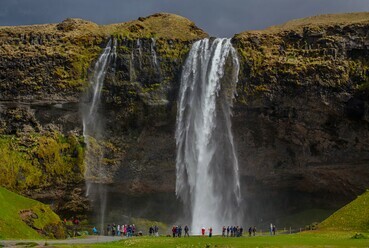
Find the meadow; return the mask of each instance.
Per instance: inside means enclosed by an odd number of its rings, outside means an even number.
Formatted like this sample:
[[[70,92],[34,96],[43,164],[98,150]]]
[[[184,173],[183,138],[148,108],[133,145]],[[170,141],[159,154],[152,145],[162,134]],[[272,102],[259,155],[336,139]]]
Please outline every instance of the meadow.
[[[125,247],[156,248],[176,247],[176,248],[199,247],[205,247],[210,248],[214,247],[223,248],[268,247],[331,247],[369,247],[369,243],[368,234],[357,235],[353,232],[331,232],[310,231],[294,234],[284,234],[273,236],[259,236],[251,237],[227,238],[216,236],[211,238],[207,237],[174,238],[170,237],[136,237],[116,242],[103,244],[85,245],[65,245],[53,246],[56,247],[75,247],[79,248],[96,247]]]

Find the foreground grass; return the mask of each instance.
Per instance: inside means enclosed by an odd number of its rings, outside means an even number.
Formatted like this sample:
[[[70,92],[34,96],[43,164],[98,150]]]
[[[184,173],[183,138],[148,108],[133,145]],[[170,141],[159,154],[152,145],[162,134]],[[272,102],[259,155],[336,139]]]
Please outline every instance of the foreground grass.
[[[354,239],[350,238],[356,233],[338,232],[315,232],[317,231],[295,234],[271,236],[260,236],[252,237],[232,238],[214,237],[210,238],[206,237],[175,238],[167,237],[137,237],[106,244],[82,245],[61,245],[55,247],[76,247],[80,248],[95,247],[150,247],[154,248],[177,247],[224,247],[228,248],[263,247],[369,247],[369,239]]]
[[[39,202],[19,195],[9,191],[4,188],[0,187],[0,240],[5,239],[40,239],[44,237],[34,229],[42,230],[49,225],[57,225],[61,222],[59,218],[50,208],[50,207]],[[33,228],[29,227],[21,218],[19,213],[23,210],[28,210],[32,211],[37,218],[33,219]]]
[[[360,196],[359,196],[353,201],[337,211],[332,215],[321,223],[319,226],[320,229],[329,230],[340,230],[344,231],[349,230],[357,230],[365,232],[369,232],[369,190]]]

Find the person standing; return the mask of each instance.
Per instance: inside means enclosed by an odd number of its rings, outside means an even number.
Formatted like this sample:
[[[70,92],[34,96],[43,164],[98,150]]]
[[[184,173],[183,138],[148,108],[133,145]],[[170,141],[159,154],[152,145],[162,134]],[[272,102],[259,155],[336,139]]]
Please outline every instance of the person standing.
[[[159,236],[158,232],[159,228],[156,224],[154,227],[155,236],[158,237]]]
[[[251,237],[252,233],[252,227],[249,227],[248,231],[249,233],[249,237]]]
[[[209,237],[212,237],[212,232],[213,230],[211,226],[209,229]]]
[[[189,227],[186,225],[184,229],[185,233],[184,237],[186,237],[186,234],[188,238],[189,236]]]
[[[270,235],[273,235],[273,224],[271,222],[270,227]]]
[[[178,228],[178,237],[181,237],[182,233],[182,228],[180,225]]]
[[[99,235],[98,231],[95,226],[94,228],[93,226],[93,234],[95,235]]]
[[[222,237],[225,237],[225,233],[226,229],[224,225],[222,229]]]
[[[254,226],[252,230],[253,232],[253,236],[257,235],[256,234],[256,226]]]
[[[131,237],[132,235],[132,229],[131,225],[128,225],[127,230],[127,237]]]
[[[227,230],[227,237],[229,237],[230,227],[228,225]]]
[[[202,236],[206,235],[205,234],[205,228],[203,226],[201,230]]]
[[[273,235],[275,235],[276,231],[276,228],[274,224],[272,230]]]

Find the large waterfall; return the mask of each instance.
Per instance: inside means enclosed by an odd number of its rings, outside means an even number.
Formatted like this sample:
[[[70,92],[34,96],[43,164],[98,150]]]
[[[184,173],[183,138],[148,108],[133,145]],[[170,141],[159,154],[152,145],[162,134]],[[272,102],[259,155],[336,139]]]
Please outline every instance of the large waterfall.
[[[176,179],[176,194],[180,197],[191,216],[192,220],[191,229],[194,234],[200,233],[202,227],[208,228],[212,227],[215,233],[220,233],[222,225],[240,225],[241,214],[240,203],[240,188],[238,172],[238,162],[234,146],[230,120],[232,103],[238,78],[239,64],[236,52],[229,39],[205,39],[195,42],[185,63],[182,74],[178,105],[176,135],[177,152],[176,165],[177,172]]]
[[[86,194],[93,202],[93,204],[99,203],[99,213],[98,213],[102,230],[104,222],[106,203],[106,187],[102,183],[106,177],[106,171],[102,165],[103,151],[101,147],[97,144],[102,137],[103,122],[99,113],[99,109],[101,100],[101,94],[106,73],[110,63],[113,61],[113,65],[115,64],[116,56],[116,41],[109,40],[109,41],[102,53],[99,57],[95,64],[93,74],[90,81],[90,86],[86,96],[88,102],[82,107],[83,121],[83,134],[86,145],[86,152],[85,156],[86,166],[85,176],[87,189]],[[94,185],[91,183],[98,183]]]

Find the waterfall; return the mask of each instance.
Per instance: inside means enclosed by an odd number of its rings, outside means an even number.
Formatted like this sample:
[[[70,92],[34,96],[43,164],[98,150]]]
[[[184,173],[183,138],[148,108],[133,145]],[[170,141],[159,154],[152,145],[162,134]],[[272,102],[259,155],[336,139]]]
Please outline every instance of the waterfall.
[[[178,104],[176,135],[177,154],[176,161],[176,194],[184,203],[185,209],[189,210],[192,220],[191,231],[195,234],[199,234],[202,227],[208,228],[212,227],[215,233],[220,233],[222,225],[239,225],[242,213],[240,206],[241,201],[237,159],[231,129],[231,114],[232,102],[235,92],[235,88],[238,78],[239,64],[236,52],[229,39],[222,39],[218,38],[213,40],[204,39],[194,43],[183,68]]]
[[[156,42],[154,38],[151,38],[150,51],[151,49],[151,55],[153,59],[153,61],[155,68],[158,68],[159,66],[157,58],[157,55],[155,50],[156,46]]]
[[[114,38],[113,45],[111,38],[96,62],[94,66],[93,74],[90,80],[90,86],[86,96],[88,99],[88,103],[84,105],[82,109],[83,121],[83,134],[86,145],[86,151],[85,155],[86,167],[85,175],[86,185],[86,196],[88,196],[92,202],[98,201],[100,204],[100,209],[99,213],[101,228],[103,231],[106,203],[106,187],[102,183],[106,178],[106,172],[101,163],[103,156],[102,148],[98,146],[94,140],[99,141],[102,137],[103,124],[99,112],[99,108],[101,100],[101,94],[106,73],[110,63],[112,60],[115,66],[116,60],[116,48],[117,42]],[[93,186],[92,181],[98,184]]]

